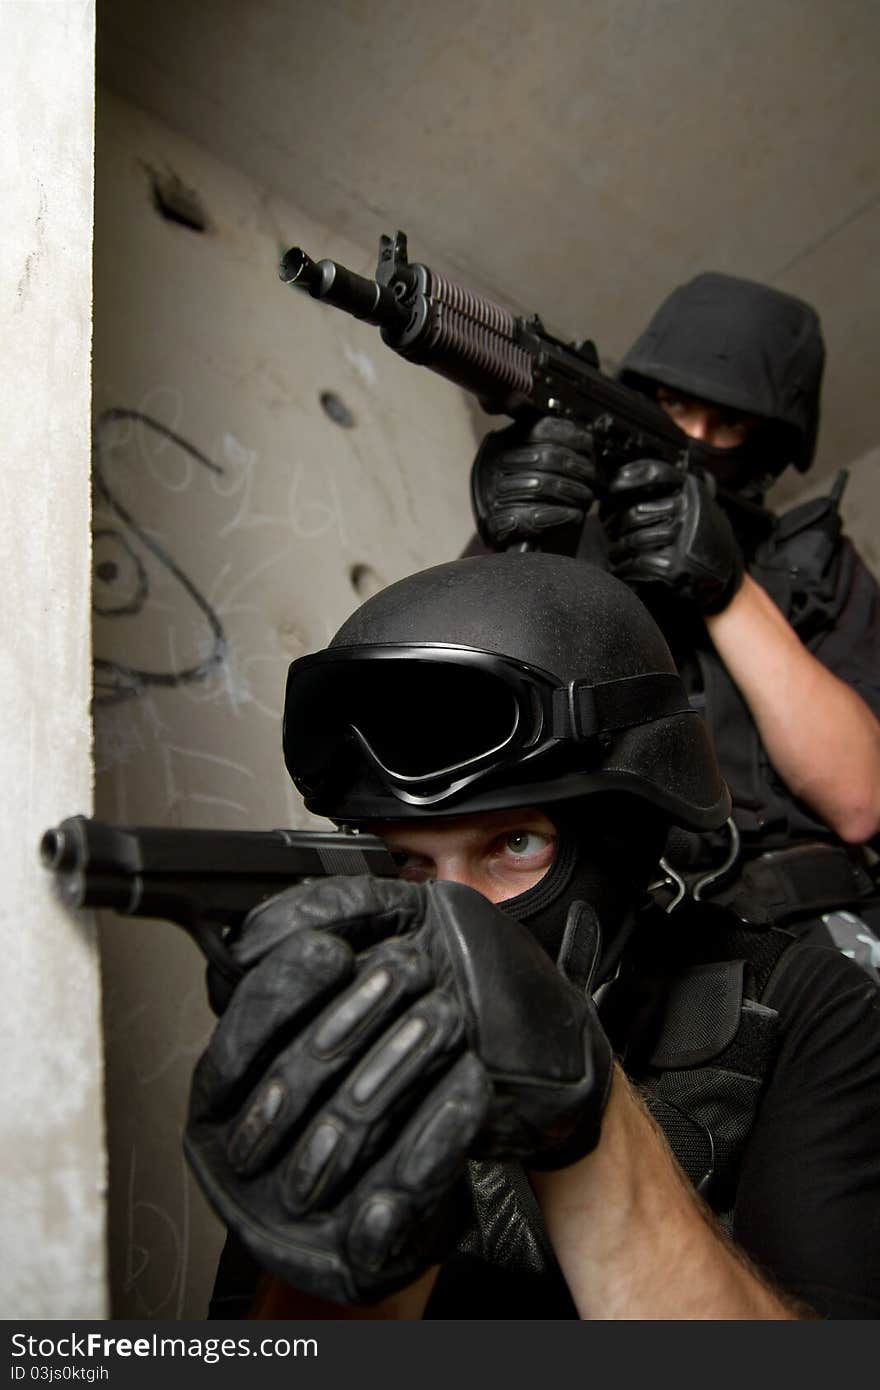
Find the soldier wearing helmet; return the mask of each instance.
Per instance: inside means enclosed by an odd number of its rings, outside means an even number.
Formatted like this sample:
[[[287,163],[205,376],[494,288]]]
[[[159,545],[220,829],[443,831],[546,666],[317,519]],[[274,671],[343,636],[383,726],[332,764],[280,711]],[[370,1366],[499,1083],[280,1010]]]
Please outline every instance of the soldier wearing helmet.
[[[233,992],[213,991],[221,1020],[194,1076],[185,1148],[198,1181],[230,1232],[213,1307],[215,1316],[359,1316],[463,1318],[776,1318],[867,1315],[877,1311],[880,1160],[878,991],[867,975],[837,953],[690,900],[670,915],[649,895],[670,833],[709,834],[723,825],[731,807],[702,718],[692,707],[658,627],[630,590],[604,571],[567,557],[530,552],[459,560],[406,578],[366,601],[324,650],[291,664],[283,720],[286,764],[309,809],[338,823],[381,834],[398,859],[400,879],[328,879],[298,886],[256,909],[230,947],[246,973]]]
[[[651,458],[625,462],[609,483],[598,477],[587,432],[564,421],[544,420],[529,432],[517,425],[486,437],[475,462],[471,486],[481,542],[495,550],[523,540],[547,548],[569,548],[580,534],[580,556],[604,565],[638,592],[659,622],[692,699],[706,717],[733,800],[733,817],[723,836],[678,846],[678,867],[686,883],[717,870],[702,896],[733,904],[751,920],[774,914],[774,920],[833,937],[844,951],[865,952],[860,937],[880,934],[880,909],[871,856],[862,849],[880,829],[880,597],[875,581],[842,533],[838,509],[845,474],[827,496],[777,516],[764,506],[765,490],[786,467],[808,470],[816,446],[824,350],[819,319],[809,304],[768,286],[724,274],[703,273],[673,291],[620,363],[620,379],[657,399],[690,439],[688,473]]]

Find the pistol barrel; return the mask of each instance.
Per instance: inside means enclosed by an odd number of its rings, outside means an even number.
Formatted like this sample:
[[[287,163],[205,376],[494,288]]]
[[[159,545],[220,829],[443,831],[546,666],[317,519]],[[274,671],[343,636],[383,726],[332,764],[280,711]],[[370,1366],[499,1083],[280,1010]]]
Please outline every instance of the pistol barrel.
[[[382,841],[373,835],[342,831],[318,832],[288,830],[244,831],[117,826],[76,815],[45,831],[39,844],[42,863],[55,873],[57,887],[64,902],[72,908],[109,907],[124,915],[163,917],[182,923],[216,920],[232,925],[261,901],[306,877],[366,874],[385,877],[396,877],[398,866]]]

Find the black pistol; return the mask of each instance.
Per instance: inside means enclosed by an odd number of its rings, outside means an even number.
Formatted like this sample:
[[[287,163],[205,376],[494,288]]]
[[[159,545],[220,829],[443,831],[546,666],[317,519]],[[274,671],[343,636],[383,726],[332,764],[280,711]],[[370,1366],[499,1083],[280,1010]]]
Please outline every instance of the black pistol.
[[[71,908],[109,908],[122,915],[162,919],[180,925],[192,935],[208,959],[226,974],[239,974],[224,944],[225,932],[240,925],[249,912],[266,899],[307,878],[335,875],[397,876],[396,863],[382,840],[375,836],[346,829],[333,832],[289,830],[250,831],[117,826],[80,815],[68,818],[44,833],[39,846],[43,864],[54,873],[62,901]]]

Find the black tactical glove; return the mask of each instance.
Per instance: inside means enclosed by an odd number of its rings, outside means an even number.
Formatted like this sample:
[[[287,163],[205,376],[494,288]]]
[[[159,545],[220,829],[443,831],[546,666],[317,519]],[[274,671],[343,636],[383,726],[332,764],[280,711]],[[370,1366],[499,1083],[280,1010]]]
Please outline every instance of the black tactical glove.
[[[563,419],[545,416],[529,429],[517,423],[484,436],[471,471],[472,507],[479,535],[485,545],[499,551],[524,540],[543,550],[574,555],[585,518],[595,498],[600,476],[592,455],[592,437],[587,429]]]
[[[720,612],[728,605],[742,582],[744,566],[742,553],[727,516],[714,499],[714,480],[684,471],[667,462],[644,459],[623,465],[610,483],[601,513],[612,542],[608,557],[613,574],[630,585],[659,584],[667,586],[707,615]]]
[[[410,1282],[454,1245],[464,1218],[461,1176],[467,1156],[525,1157],[536,1167],[570,1163],[596,1144],[611,1076],[611,1051],[586,992],[565,978],[525,929],[471,889],[445,881],[418,886],[393,880],[336,878],[300,885],[253,912],[232,951],[246,969],[194,1074],[184,1149],[207,1198],[260,1265],[307,1292],[342,1302],[372,1301]]]

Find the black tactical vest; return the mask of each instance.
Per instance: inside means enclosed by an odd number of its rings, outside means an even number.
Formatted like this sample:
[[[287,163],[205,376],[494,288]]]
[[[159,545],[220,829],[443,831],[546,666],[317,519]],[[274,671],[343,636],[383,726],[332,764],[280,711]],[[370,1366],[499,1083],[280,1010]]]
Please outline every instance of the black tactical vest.
[[[706,718],[733,801],[733,814],[746,851],[776,848],[795,839],[834,839],[832,832],[801,802],[794,797],[772,768],[746,703],[717,654],[698,615],[689,615],[665,593],[644,595],[667,638],[691,700]],[[803,504],[773,520],[771,532],[748,547],[748,573],[765,589],[809,650],[837,625],[851,588],[856,557],[850,545],[841,541],[838,500],[834,495]]]

